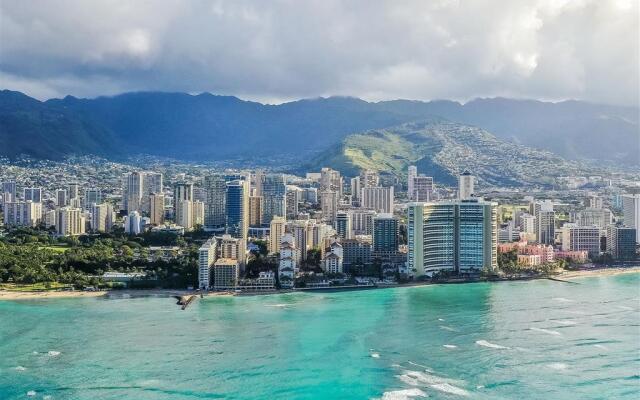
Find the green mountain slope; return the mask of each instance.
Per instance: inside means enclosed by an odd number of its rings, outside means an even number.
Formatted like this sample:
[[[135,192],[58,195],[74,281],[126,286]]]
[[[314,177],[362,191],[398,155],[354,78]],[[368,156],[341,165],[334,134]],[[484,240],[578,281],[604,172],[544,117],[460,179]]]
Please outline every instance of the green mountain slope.
[[[96,123],[85,118],[75,112],[41,102],[18,92],[4,90],[0,92],[0,156],[15,157],[21,155],[26,155],[36,158],[51,159],[56,160],[72,154],[81,155],[90,154],[105,155],[112,154],[115,150],[115,141],[110,131]]]
[[[575,161],[568,161],[551,153],[504,141],[497,138],[489,132],[475,127],[437,119],[424,122],[408,123],[395,127],[370,131],[347,136],[340,144],[320,154],[306,167],[316,169],[323,166],[330,166],[349,176],[354,176],[362,169],[369,169],[377,171],[388,171],[400,177],[405,176],[408,165],[417,165],[421,173],[433,176],[440,183],[455,184],[457,174],[467,169],[476,175],[481,183],[495,185],[548,184],[552,183],[552,177],[597,172],[592,168]]]

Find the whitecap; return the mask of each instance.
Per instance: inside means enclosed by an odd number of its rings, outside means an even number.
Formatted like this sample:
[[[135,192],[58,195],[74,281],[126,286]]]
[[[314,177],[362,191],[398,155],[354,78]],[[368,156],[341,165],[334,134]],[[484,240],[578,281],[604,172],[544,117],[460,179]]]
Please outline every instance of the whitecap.
[[[438,318],[438,321],[442,321],[440,322],[446,321],[442,318]]]
[[[383,393],[382,400],[408,400],[413,398],[420,397],[424,398],[428,395],[423,391],[416,388],[411,388],[413,389],[408,389],[392,391],[387,392]]]
[[[455,332],[456,332],[458,331],[454,328],[447,326],[441,325],[438,327],[444,330]]]
[[[546,365],[548,367],[555,370],[566,370],[568,367],[568,365],[564,363],[551,363]]]
[[[477,384],[476,389],[482,389],[486,387],[483,385],[478,385]]]
[[[395,368],[399,368],[402,367],[398,364],[394,364],[396,363],[392,364],[391,363],[391,367]]]
[[[28,391],[26,395],[30,397],[32,397],[36,396],[36,391],[30,390],[32,391]]]
[[[32,354],[36,355],[39,354],[37,351],[33,351]]]
[[[620,305],[616,306],[616,307],[623,310],[631,311],[635,310],[631,307],[622,305]]]
[[[535,331],[545,333],[552,335],[558,336],[562,336],[563,335],[559,332],[547,329],[532,327],[531,327],[528,329]]]
[[[594,347],[604,350],[608,350],[609,349],[605,346],[601,344],[594,344]]]
[[[561,324],[561,325],[572,326],[577,324],[578,323],[572,320],[551,320],[554,322]]]
[[[458,395],[463,396],[468,396],[469,392],[461,388],[452,385],[447,383],[438,383],[440,384],[435,384],[431,385],[431,388],[438,390],[442,392]]]
[[[25,371],[26,369],[25,367],[21,366],[16,366],[14,369],[14,370],[19,371]]]
[[[279,308],[286,307],[290,304],[280,303],[278,304],[265,304],[265,306],[270,307],[277,307]]]
[[[479,340],[475,342],[478,345],[485,347],[497,349],[510,349],[509,347],[503,346],[497,344],[491,343],[485,340]]]
[[[455,345],[448,344],[444,344],[443,347],[450,349],[453,349],[458,347]]]
[[[558,302],[574,302],[574,300],[569,299],[561,297],[556,297],[551,299]]]
[[[374,358],[380,358],[380,354],[378,353],[374,353],[376,352],[372,353],[371,352],[371,357]]]
[[[43,400],[48,400],[52,399],[52,396],[50,395],[45,395],[44,397],[43,395]]]
[[[61,354],[59,351],[48,351],[48,353],[47,354],[52,357],[53,357],[57,356]]]

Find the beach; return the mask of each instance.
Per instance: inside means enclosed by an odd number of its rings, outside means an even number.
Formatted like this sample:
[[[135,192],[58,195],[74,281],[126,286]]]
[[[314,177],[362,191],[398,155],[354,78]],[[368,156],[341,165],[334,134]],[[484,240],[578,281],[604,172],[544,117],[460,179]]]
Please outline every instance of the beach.
[[[201,293],[187,290],[169,289],[130,289],[128,290],[116,290],[108,291],[104,290],[94,291],[83,291],[79,290],[71,291],[24,291],[0,290],[0,301],[5,300],[18,300],[58,298],[85,298],[98,297],[123,298],[145,296],[156,296],[163,297],[193,295],[198,295]],[[640,266],[635,267],[621,268],[596,268],[589,270],[565,271],[552,277],[564,279],[575,278],[601,276],[608,276],[621,274],[640,273]],[[232,296],[236,294],[229,292],[211,292],[203,294],[205,297],[212,296]],[[395,287],[425,285],[433,283],[422,282],[424,283],[411,283],[402,285],[392,286]],[[263,293],[257,292],[250,295],[256,295],[277,294],[280,292],[271,292]],[[545,279],[548,277],[543,276],[526,280]]]

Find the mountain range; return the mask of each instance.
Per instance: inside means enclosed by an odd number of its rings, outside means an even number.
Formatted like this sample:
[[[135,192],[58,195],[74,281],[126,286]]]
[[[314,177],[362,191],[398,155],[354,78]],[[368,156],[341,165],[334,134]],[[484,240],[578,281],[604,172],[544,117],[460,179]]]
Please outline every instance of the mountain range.
[[[72,154],[95,154],[109,157],[147,154],[187,160],[212,160],[230,157],[298,154],[302,160],[338,145],[351,134],[397,126],[417,121],[432,120],[437,117],[462,126],[475,126],[494,135],[497,141],[506,141],[551,152],[571,160],[584,159],[595,160],[621,166],[640,164],[640,139],[637,108],[594,104],[577,101],[566,101],[557,103],[499,98],[473,100],[464,104],[446,100],[425,102],[404,100],[383,101],[375,103],[348,97],[317,98],[272,105],[242,100],[232,96],[155,92],[139,92],[83,100],[71,96],[42,102],[19,92],[4,90],[0,92],[0,155],[11,157],[23,154],[38,158],[59,159]]]

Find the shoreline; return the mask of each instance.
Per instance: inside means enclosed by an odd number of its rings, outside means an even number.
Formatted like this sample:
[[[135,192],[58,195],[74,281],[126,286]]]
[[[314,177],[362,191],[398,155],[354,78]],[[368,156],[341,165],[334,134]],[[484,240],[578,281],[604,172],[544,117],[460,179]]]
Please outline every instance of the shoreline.
[[[0,301],[7,300],[27,300],[73,298],[101,298],[122,299],[153,296],[158,297],[166,297],[192,295],[200,296],[199,292],[175,289],[136,289],[88,291],[14,291],[0,289]],[[564,271],[556,275],[547,276],[525,277],[491,281],[454,282],[458,284],[483,282],[526,281],[553,278],[565,279],[616,275],[634,273],[640,273],[640,266],[633,267],[603,268],[596,268],[589,270]],[[250,292],[236,294],[228,292],[215,292],[203,293],[204,297],[214,297],[221,296],[226,297],[239,295],[244,296],[269,295],[296,292],[288,290],[286,291]],[[452,284],[444,282],[440,283],[426,282],[410,282],[412,283],[380,286],[371,289],[401,288],[439,284]]]

